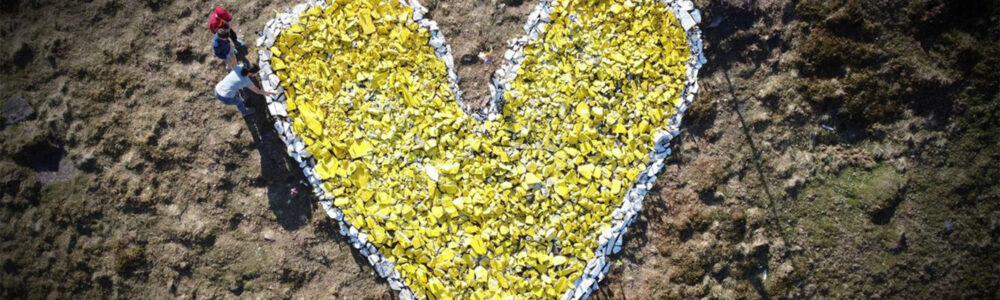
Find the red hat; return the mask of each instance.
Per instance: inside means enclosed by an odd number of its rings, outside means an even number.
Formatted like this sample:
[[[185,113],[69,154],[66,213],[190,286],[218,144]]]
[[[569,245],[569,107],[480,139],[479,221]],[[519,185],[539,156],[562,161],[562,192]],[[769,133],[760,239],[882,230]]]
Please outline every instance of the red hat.
[[[232,19],[232,16],[228,13],[224,7],[219,6],[212,12],[210,16],[210,20],[209,24],[210,30],[213,34],[220,28],[225,24],[229,23]]]

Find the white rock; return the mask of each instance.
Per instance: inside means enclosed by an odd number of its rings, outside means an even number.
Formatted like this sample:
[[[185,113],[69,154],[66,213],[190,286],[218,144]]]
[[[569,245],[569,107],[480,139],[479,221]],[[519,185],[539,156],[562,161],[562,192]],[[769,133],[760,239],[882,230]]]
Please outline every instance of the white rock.
[[[453,70],[454,68],[454,59],[451,53],[449,52],[445,52],[447,53],[442,56],[440,56],[440,59],[444,62],[446,66],[449,70]]]
[[[402,300],[410,300],[414,299],[414,297],[412,293],[408,290],[401,290],[399,294],[399,298]]]
[[[533,11],[529,16],[528,20],[523,27],[523,28],[526,33],[530,33],[535,26],[536,23],[538,22],[536,13]]]
[[[581,285],[580,285],[583,290],[588,290],[588,291],[594,286],[595,282],[596,281],[592,278],[585,278],[581,283]],[[585,293],[585,295],[588,295],[590,293]]]
[[[624,238],[623,237],[625,232],[623,231],[621,235],[615,240],[612,253],[614,253],[615,254],[620,252],[622,247],[623,240]]]
[[[431,47],[436,49],[443,48],[445,41],[443,37],[439,36],[435,36],[435,37],[430,38],[428,43]]]
[[[392,271],[394,267],[394,264],[390,261],[386,260],[382,260],[376,264],[375,267],[376,272],[382,277],[384,278],[389,276]]]
[[[368,241],[368,236],[366,233],[362,232],[358,234],[358,238],[361,243],[367,243]]]
[[[293,15],[297,16],[301,14],[302,12],[306,11],[309,7],[309,5],[305,3],[301,4],[299,4],[293,7],[292,12]]]
[[[584,295],[588,295],[586,293],[588,289],[584,286],[582,282],[576,287],[574,297],[576,299],[582,299]]]
[[[273,103],[269,103],[267,106],[268,110],[269,111],[271,115],[277,115],[277,112],[274,107]],[[265,87],[265,90],[269,88]]]
[[[686,12],[681,12],[676,15],[681,23],[682,27],[686,30],[688,30],[695,26],[696,24],[693,17],[690,14]]]
[[[681,10],[685,11],[690,11],[694,9],[694,6],[692,2],[691,1],[683,0],[682,1],[678,1],[678,4]]]
[[[402,289],[405,285],[401,280],[395,279],[392,279],[388,280],[390,288],[397,291]]]
[[[343,214],[341,210],[337,208],[332,208],[328,210],[327,211],[328,215],[333,219],[339,221],[343,220]]]

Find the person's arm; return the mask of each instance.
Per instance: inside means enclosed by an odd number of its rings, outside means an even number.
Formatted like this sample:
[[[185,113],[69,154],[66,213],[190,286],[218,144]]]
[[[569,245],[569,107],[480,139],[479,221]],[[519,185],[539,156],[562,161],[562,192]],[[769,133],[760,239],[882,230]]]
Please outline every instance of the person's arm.
[[[236,67],[237,59],[236,55],[234,54],[235,55],[228,56],[226,60],[224,61],[226,69],[232,70],[233,69]]]
[[[255,93],[260,94],[258,95],[266,96],[270,95],[271,96],[278,95],[281,93],[275,92],[269,92],[263,91],[260,89],[255,85],[251,85],[250,87],[249,85],[249,89]]]
[[[230,29],[229,36],[234,45],[239,45],[243,46],[243,43],[239,41],[237,36],[236,29],[232,27],[230,27]]]

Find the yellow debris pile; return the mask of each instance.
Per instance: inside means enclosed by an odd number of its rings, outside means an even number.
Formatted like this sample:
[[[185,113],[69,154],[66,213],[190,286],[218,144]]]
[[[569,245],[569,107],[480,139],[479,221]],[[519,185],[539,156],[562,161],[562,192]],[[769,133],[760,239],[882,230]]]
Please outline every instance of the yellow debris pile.
[[[644,167],[655,136],[666,124],[683,86],[688,50],[684,32],[666,6],[656,1],[559,1],[544,35],[525,48],[525,58],[508,94],[500,121],[477,123],[460,110],[449,87],[446,66],[428,45],[429,33],[411,20],[412,11],[395,0],[360,0],[356,1],[331,1],[326,9],[312,8],[302,15],[299,23],[284,31],[272,48],[271,64],[286,91],[288,109],[295,134],[301,138],[317,161],[316,170],[348,222],[369,235],[369,240],[392,261],[413,293],[422,298],[555,298],[572,286],[593,254],[600,230],[610,227],[611,215]]]

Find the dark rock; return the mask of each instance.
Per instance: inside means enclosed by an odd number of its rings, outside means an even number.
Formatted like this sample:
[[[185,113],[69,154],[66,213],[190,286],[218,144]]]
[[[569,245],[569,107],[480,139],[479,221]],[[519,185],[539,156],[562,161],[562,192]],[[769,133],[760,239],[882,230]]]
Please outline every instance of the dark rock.
[[[241,295],[244,290],[244,285],[243,281],[242,281],[237,280],[230,284],[229,289],[230,292],[237,296]]]
[[[478,62],[479,60],[477,56],[473,54],[466,54],[461,57],[460,62],[463,65],[468,65],[473,64]]]
[[[506,6],[513,7],[517,7],[523,4],[524,1],[522,0],[505,0],[504,2]]]
[[[100,169],[98,165],[98,161],[96,156],[94,156],[92,152],[85,152],[75,159],[72,160],[77,168],[85,172],[89,172],[91,173],[96,172]]]
[[[13,53],[12,60],[15,65],[19,68],[24,68],[34,60],[36,55],[35,50],[29,45],[25,44],[21,44],[17,51]]]
[[[34,109],[27,102],[24,98],[18,97],[11,97],[6,101],[2,107],[2,112],[5,125],[13,125],[28,118],[34,114]]]

